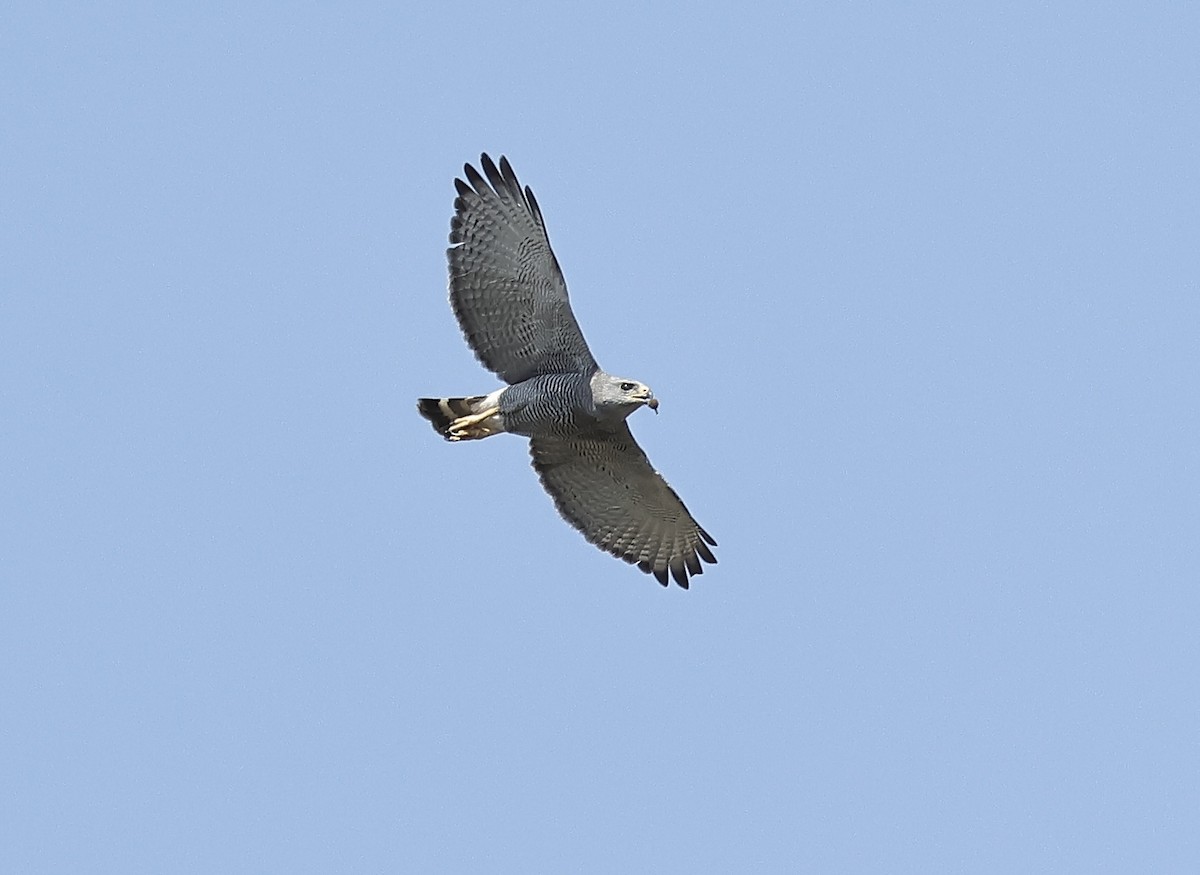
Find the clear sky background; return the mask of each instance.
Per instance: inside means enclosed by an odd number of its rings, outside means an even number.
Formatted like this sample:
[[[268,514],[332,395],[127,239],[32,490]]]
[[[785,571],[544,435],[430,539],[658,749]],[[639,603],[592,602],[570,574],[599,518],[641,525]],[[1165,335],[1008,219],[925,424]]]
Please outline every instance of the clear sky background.
[[[0,871],[7,873],[646,872],[1196,872],[1200,866],[1200,15],[1192,3],[787,4],[264,4],[18,4],[2,13],[0,160]],[[482,151],[506,155],[539,197],[585,333],[602,365],[654,387],[662,414],[635,413],[633,432],[719,545],[720,563],[682,592],[598,552],[558,519],[517,437],[450,446],[414,413],[418,395],[484,393],[497,385],[468,352],[446,302],[445,250],[455,176]]]

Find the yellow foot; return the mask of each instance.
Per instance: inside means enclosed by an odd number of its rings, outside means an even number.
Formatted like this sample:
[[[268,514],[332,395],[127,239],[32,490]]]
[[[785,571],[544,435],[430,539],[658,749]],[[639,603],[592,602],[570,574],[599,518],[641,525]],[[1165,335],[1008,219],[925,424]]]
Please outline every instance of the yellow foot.
[[[447,439],[453,441],[482,439],[498,432],[494,429],[482,423],[499,413],[499,407],[492,407],[478,413],[458,418],[451,423],[447,430]]]

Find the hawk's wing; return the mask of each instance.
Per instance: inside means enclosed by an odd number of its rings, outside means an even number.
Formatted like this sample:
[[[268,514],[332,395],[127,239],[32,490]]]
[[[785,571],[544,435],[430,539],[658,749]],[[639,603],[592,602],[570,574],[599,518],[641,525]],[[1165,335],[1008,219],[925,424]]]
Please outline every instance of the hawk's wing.
[[[597,367],[571,309],[565,280],[550,246],[542,215],[530,188],[522,188],[507,159],[501,156],[499,169],[487,154],[480,156],[485,178],[469,164],[463,167],[467,181],[455,179],[457,192],[448,253],[451,304],[465,336],[481,362],[510,385],[542,373],[575,372],[591,374]]]
[[[539,436],[531,439],[532,463],[562,516],[579,530],[589,542],[653,575],[666,586],[669,574],[685,589],[688,585],[688,575],[702,574],[701,559],[711,564],[717,561],[708,545],[716,546],[715,540],[697,524],[675,492],[654,469],[624,422],[613,431],[590,431],[564,438]]]

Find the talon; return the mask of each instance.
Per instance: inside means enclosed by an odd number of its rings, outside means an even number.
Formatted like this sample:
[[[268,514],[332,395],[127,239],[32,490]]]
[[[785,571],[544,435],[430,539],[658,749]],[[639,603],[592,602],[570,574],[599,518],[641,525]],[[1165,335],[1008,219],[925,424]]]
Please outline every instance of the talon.
[[[492,407],[478,413],[467,415],[454,420],[448,427],[445,435],[447,440],[456,441],[486,438],[497,431],[484,423],[499,412],[499,407]]]
[[[451,424],[451,431],[457,431],[466,432],[472,427],[486,420],[499,412],[499,407],[492,407],[477,413],[461,417]]]

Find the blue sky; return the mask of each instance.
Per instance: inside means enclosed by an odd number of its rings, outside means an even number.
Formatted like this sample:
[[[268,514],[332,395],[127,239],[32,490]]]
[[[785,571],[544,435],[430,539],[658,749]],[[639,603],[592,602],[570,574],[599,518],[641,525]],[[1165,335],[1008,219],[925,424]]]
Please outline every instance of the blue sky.
[[[0,870],[17,873],[500,871],[1182,872],[1200,865],[1200,412],[1200,258],[1200,14],[1184,3],[711,5],[204,5],[17,4],[1,27],[3,195],[0,199],[0,804]],[[445,249],[455,176],[482,151],[506,155],[540,199],[581,323],[601,364],[654,386],[663,407],[630,422],[646,451],[720,543],[719,562],[684,593],[592,549],[556,516],[516,438],[446,445],[414,414],[417,395],[486,392],[497,385],[465,348],[446,301]]]

